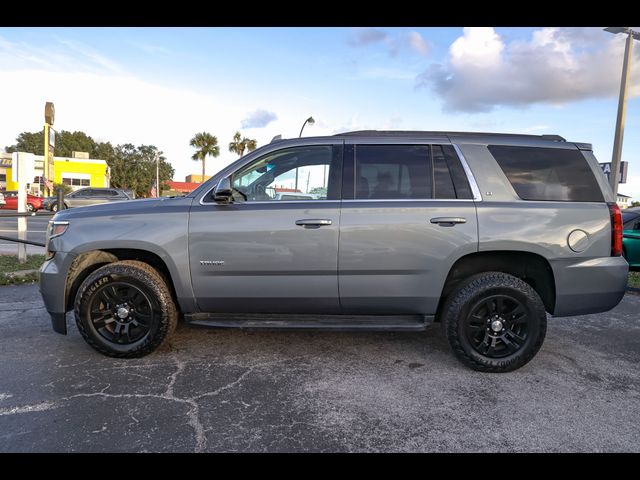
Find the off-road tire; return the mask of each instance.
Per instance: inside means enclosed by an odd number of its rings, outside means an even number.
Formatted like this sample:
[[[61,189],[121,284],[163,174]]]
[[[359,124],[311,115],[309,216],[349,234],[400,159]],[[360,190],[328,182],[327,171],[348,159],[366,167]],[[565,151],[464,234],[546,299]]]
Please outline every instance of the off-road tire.
[[[531,286],[522,280],[509,274],[498,272],[486,272],[471,276],[458,284],[448,296],[441,311],[442,328],[453,352],[460,361],[469,367],[478,371],[499,373],[513,371],[525,365],[534,357],[541,347],[546,333],[546,311],[541,298]],[[465,323],[473,308],[485,298],[497,295],[507,295],[519,301],[526,311],[528,330],[526,340],[517,351],[501,358],[494,358],[484,355],[474,348],[466,333]]]
[[[84,280],[77,292],[74,305],[74,311],[78,330],[89,345],[96,350],[108,356],[123,358],[132,358],[145,356],[160,347],[170,336],[176,328],[178,317],[178,313],[166,280],[159,272],[149,265],[143,262],[131,260],[124,260],[104,265],[93,272]],[[151,325],[148,332],[141,338],[133,343],[121,345],[111,342],[98,332],[90,318],[89,309],[94,298],[101,288],[111,282],[116,282],[129,284],[146,294],[151,303],[152,313]]]

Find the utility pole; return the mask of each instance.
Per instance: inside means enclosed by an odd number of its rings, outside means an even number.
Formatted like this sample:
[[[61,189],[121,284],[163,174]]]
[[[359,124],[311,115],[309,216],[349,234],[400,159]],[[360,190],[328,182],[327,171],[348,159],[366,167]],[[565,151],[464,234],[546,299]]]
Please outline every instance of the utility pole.
[[[631,69],[631,65],[633,46],[633,39],[640,40],[640,33],[633,30],[628,27],[608,27],[603,30],[612,33],[627,33],[624,57],[619,98],[611,166],[611,171],[609,181],[615,198],[617,201],[618,185],[624,130],[624,126],[626,114],[626,100],[629,80]]]
[[[157,199],[160,195],[159,175],[159,156],[157,152],[156,151],[155,157],[156,155],[156,197]]]

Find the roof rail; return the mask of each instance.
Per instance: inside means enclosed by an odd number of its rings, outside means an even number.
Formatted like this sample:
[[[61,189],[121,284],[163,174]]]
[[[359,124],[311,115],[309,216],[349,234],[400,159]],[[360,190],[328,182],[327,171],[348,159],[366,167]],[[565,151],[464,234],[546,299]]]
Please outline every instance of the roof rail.
[[[335,134],[334,136],[395,136],[399,137],[406,136],[443,135],[466,136],[476,136],[480,137],[487,136],[524,137],[542,139],[552,141],[566,142],[566,139],[559,135],[548,134],[538,135],[513,133],[481,132],[462,132],[440,131],[413,131],[391,130],[361,130]]]

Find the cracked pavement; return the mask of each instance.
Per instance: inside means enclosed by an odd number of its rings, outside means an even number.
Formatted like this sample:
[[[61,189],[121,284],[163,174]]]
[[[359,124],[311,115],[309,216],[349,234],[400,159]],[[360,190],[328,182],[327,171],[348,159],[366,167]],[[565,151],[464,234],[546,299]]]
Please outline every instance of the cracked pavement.
[[[546,451],[640,451],[640,295],[628,293],[617,308],[608,313],[568,318],[550,318],[546,340],[537,356],[527,366],[508,374],[484,374],[467,369],[453,357],[437,324],[424,333],[371,333],[216,330],[179,325],[168,346],[146,357],[132,360],[110,359],[92,350],[81,338],[69,313],[69,336],[53,333],[36,285],[0,287],[0,452],[233,452],[328,451],[333,452]]]

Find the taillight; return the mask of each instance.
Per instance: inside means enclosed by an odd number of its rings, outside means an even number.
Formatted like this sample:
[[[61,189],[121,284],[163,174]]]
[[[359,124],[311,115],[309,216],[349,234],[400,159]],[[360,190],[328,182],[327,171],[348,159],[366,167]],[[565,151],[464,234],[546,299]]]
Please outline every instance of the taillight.
[[[607,203],[610,212],[611,226],[611,256],[622,256],[622,248],[623,228],[621,211],[619,207],[616,203]]]

